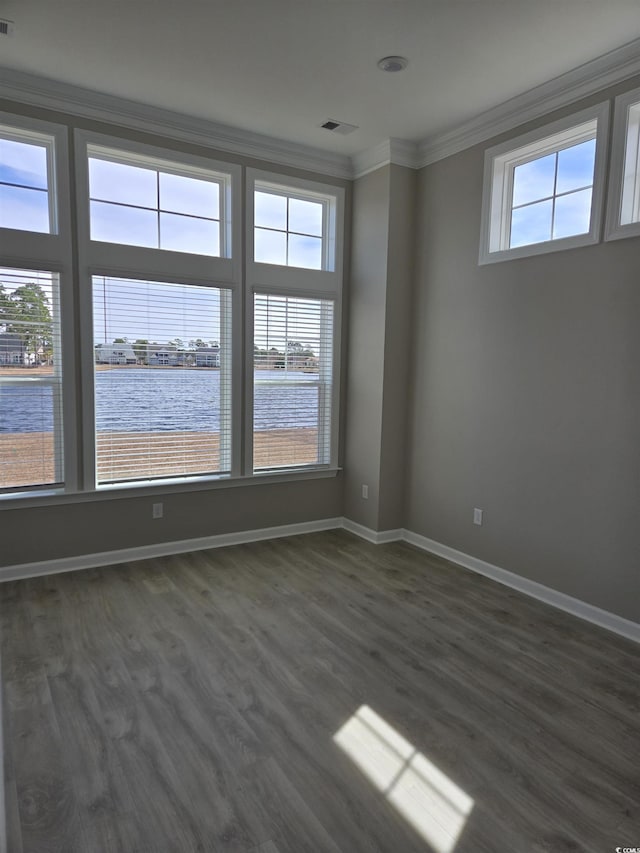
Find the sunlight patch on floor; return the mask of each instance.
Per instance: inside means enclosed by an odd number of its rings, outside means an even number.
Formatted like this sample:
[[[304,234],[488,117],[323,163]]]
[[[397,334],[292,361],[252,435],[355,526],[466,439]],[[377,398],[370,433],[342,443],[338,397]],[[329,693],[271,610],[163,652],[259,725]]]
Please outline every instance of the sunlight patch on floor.
[[[452,853],[475,802],[391,726],[368,706],[364,704],[334,735],[333,740],[354,762],[373,784],[424,839],[439,853]]]

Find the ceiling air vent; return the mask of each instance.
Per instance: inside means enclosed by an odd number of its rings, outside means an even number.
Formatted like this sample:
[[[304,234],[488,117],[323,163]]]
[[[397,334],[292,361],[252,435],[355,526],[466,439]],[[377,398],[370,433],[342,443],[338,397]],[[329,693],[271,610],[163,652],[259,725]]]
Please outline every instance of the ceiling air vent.
[[[12,36],[14,31],[14,23],[15,22],[3,19],[0,19],[0,36]]]
[[[320,125],[321,128],[329,130],[329,131],[343,135],[347,135],[358,129],[358,127],[354,125],[343,122],[340,122],[332,119],[328,119]]]

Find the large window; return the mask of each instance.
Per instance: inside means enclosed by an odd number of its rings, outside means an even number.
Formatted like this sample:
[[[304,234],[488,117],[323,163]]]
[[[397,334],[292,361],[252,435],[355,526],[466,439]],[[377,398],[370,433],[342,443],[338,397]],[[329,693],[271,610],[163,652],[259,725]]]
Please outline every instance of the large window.
[[[315,182],[289,179],[281,183],[278,175],[247,170],[247,234],[254,234],[247,251],[246,291],[248,307],[246,384],[248,391],[246,406],[252,421],[246,439],[253,472],[263,474],[271,471],[323,469],[337,466],[337,380],[339,361],[342,247],[340,237],[343,225],[344,195],[340,189]]]
[[[66,127],[0,114],[0,492],[4,498],[139,488],[207,488],[213,481],[275,475],[321,476],[336,469],[344,189],[332,185],[246,169],[233,164],[77,129],[74,133],[75,234],[72,242],[69,158]]]
[[[253,442],[254,470],[290,467],[328,465],[331,457],[331,429],[333,362],[333,302],[325,300],[257,294],[254,298],[254,398],[253,409],[254,431]]]
[[[96,460],[97,484],[230,473],[231,450],[231,300],[229,292],[221,288],[93,276],[93,318]]]
[[[88,149],[90,213],[90,235],[92,240],[215,256],[226,255],[224,217],[227,177],[209,170],[163,161],[154,161],[147,157],[89,144]]]
[[[22,490],[27,487],[50,486],[63,483],[62,378],[62,365],[60,341],[60,308],[58,276],[52,273],[0,268],[0,491]]]
[[[594,243],[599,239],[604,175],[604,148],[606,144],[607,105],[602,105],[490,149],[486,154],[480,259],[483,263]]]

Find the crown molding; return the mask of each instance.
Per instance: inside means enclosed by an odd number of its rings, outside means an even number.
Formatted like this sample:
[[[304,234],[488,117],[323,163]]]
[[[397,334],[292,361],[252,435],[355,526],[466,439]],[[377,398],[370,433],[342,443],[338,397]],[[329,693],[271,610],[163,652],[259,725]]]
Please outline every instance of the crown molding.
[[[127,128],[155,134],[171,139],[200,145],[207,148],[253,158],[343,179],[350,179],[354,176],[350,157],[244,130],[91,90],[81,87],[6,68],[0,68],[0,98],[45,109],[56,110],[79,117],[108,122]]]
[[[418,168],[431,164],[549,113],[632,77],[640,74],[640,38],[626,44],[505,102],[460,125],[455,129],[426,139],[419,145]]]
[[[391,164],[403,166],[414,169],[420,168],[420,156],[419,147],[417,143],[395,138],[390,138],[373,147],[360,152],[352,157],[353,177],[357,179],[383,166]]]

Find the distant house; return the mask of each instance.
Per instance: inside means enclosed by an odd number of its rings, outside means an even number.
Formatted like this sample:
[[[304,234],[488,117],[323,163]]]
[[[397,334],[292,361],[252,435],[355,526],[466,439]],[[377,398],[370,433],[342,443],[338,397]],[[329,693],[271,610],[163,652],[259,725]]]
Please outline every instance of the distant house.
[[[26,363],[25,358],[25,345],[20,335],[13,333],[0,333],[0,365],[23,365]]]
[[[195,354],[195,363],[196,367],[207,367],[220,368],[220,350],[219,346],[213,346],[211,347],[197,347]]]
[[[168,344],[163,345],[157,344],[149,344],[147,347],[148,356],[147,363],[152,366],[177,366],[181,360],[180,357],[182,354],[178,353],[176,346]]]
[[[124,365],[137,363],[137,358],[135,353],[131,344],[125,343],[118,343],[116,344],[101,344],[96,347],[96,363],[101,364]]]

